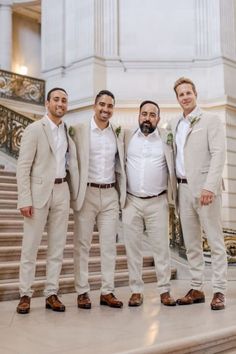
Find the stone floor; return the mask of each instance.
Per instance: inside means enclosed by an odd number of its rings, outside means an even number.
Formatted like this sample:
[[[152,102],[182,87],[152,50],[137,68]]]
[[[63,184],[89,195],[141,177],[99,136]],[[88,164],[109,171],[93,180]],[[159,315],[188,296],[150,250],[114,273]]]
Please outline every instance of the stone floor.
[[[226,310],[220,311],[211,311],[209,305],[211,298],[211,288],[208,282],[205,287],[206,303],[187,306],[166,307],[160,304],[155,284],[145,284],[144,305],[137,308],[128,308],[127,303],[130,293],[127,287],[117,288],[116,293],[117,297],[124,301],[124,306],[121,310],[99,305],[99,292],[94,290],[91,294],[93,305],[92,310],[84,310],[76,308],[76,294],[63,295],[62,299],[67,308],[65,313],[57,313],[44,308],[44,298],[33,298],[30,315],[18,315],[15,310],[18,301],[0,302],[0,354],[114,354],[121,354],[188,353],[236,353],[236,348],[232,343],[236,342],[236,281],[229,281]],[[172,293],[175,297],[179,297],[189,290],[188,281],[174,280],[172,284]],[[214,343],[213,348],[209,349],[205,343]]]

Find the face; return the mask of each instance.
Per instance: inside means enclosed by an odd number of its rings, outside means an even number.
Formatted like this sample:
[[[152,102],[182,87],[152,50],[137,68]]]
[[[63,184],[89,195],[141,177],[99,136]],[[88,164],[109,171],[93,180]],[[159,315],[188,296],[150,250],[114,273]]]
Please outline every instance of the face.
[[[49,101],[46,101],[46,105],[48,112],[48,116],[53,120],[57,121],[61,119],[66,113],[68,108],[68,97],[65,92],[58,90],[56,91],[54,91],[51,93]]]
[[[183,110],[185,116],[191,113],[195,108],[197,104],[196,99],[197,101],[197,95],[194,91],[191,84],[184,83],[180,85],[179,85],[176,90],[177,95],[177,99],[179,103]]]
[[[100,124],[105,125],[103,124],[108,124],[109,119],[112,117],[114,109],[114,102],[113,98],[107,95],[102,95],[102,96],[98,98],[97,102],[94,104],[95,120],[98,124],[99,125]]]
[[[158,108],[154,105],[150,103],[146,103],[141,109],[141,110],[139,114],[139,125],[142,132],[146,136],[151,133],[155,130],[160,118],[158,114]]]

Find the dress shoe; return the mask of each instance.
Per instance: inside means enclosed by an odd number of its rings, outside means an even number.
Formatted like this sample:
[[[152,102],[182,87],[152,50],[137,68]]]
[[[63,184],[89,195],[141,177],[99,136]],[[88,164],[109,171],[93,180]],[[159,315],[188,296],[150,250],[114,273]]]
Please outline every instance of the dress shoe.
[[[20,301],[18,305],[16,311],[17,309],[17,313],[22,314],[26,314],[30,312],[30,305],[31,299],[30,297],[25,295],[20,298]]]
[[[185,295],[185,296],[179,299],[177,299],[177,304],[180,305],[187,305],[197,303],[204,303],[205,301],[205,296],[203,292],[198,290],[192,289]]]
[[[63,303],[61,302],[56,294],[50,296],[46,299],[46,303],[45,307],[48,309],[50,309],[57,312],[63,312],[65,311],[65,307]]]
[[[78,294],[77,302],[78,308],[87,309],[91,309],[91,302],[88,294],[87,292],[79,295]]]
[[[100,305],[104,305],[116,308],[120,308],[123,307],[123,303],[117,299],[113,293],[108,293],[110,294],[102,295],[101,293],[100,300]]]
[[[171,296],[169,292],[164,292],[166,293],[163,293],[160,295],[161,301],[162,304],[166,306],[176,306],[176,302],[172,296]]]
[[[130,298],[129,301],[128,306],[133,307],[139,306],[142,305],[143,301],[143,295],[140,293],[133,293]]]
[[[225,298],[224,294],[223,294],[219,292],[215,292],[211,304],[211,309],[214,310],[221,310],[225,308]]]

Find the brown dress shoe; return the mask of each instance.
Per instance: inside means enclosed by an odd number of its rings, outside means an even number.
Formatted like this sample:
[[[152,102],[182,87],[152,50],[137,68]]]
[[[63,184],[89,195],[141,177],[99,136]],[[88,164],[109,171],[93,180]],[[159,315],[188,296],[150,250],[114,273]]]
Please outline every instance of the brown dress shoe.
[[[163,293],[160,295],[161,301],[162,304],[166,306],[176,306],[176,302],[172,296],[171,296],[169,292],[164,292],[166,293]]]
[[[179,299],[177,299],[177,304],[180,305],[187,305],[197,303],[204,303],[205,301],[205,296],[203,292],[198,290],[191,289],[185,296]]]
[[[221,310],[225,308],[225,298],[224,294],[223,294],[219,292],[215,292],[211,304],[211,309],[214,310]]]
[[[57,312],[64,312],[65,310],[65,305],[61,302],[56,294],[50,296],[46,299],[46,303],[45,307],[48,309],[50,309]]]
[[[110,294],[102,295],[101,293],[100,300],[100,305],[104,305],[116,308],[120,308],[123,307],[123,303],[117,299],[113,293],[108,293]]]
[[[78,294],[77,300],[77,304],[78,308],[87,309],[91,309],[91,302],[88,294],[87,292],[79,295]]]
[[[26,314],[30,312],[30,305],[31,299],[30,297],[25,295],[20,298],[20,301],[18,305],[16,311],[17,309],[17,313],[22,314]]]
[[[133,307],[139,306],[142,305],[143,301],[143,295],[140,293],[133,293],[130,298],[129,301],[128,306]]]

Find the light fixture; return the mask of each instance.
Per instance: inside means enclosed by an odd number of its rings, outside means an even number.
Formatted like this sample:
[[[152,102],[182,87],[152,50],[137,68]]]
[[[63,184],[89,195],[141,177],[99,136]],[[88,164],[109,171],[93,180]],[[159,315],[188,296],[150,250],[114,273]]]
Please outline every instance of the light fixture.
[[[19,74],[23,75],[27,75],[28,71],[28,67],[23,65],[22,64],[19,68]]]

